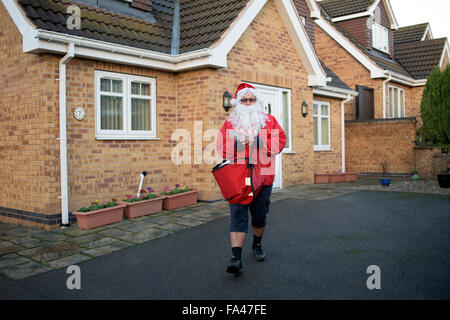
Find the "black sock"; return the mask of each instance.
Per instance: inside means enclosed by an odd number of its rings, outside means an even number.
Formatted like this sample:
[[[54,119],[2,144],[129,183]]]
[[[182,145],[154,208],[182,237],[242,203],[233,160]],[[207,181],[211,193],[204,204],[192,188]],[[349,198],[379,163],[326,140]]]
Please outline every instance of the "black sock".
[[[262,239],[262,235],[261,237],[256,237],[258,236],[253,235],[253,243],[252,248],[254,248],[259,245],[260,245]]]
[[[232,247],[232,253],[233,257],[238,258],[236,259],[241,259],[242,247]]]

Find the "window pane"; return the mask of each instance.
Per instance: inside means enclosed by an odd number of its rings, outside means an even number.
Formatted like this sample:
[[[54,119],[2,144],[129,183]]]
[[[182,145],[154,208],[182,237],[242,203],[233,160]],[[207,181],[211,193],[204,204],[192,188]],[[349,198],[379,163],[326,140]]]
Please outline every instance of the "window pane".
[[[101,120],[101,129],[106,130],[123,130],[123,104],[122,97],[105,96],[103,94],[101,97],[101,108],[100,112]]]
[[[144,83],[142,83],[141,86],[141,94],[143,95],[150,96],[150,84]]]
[[[395,118],[399,117],[398,110],[399,107],[398,102],[398,89],[396,88],[394,88],[394,116]]]
[[[328,116],[328,105],[321,105],[321,115],[324,116]]]
[[[327,118],[322,118],[321,121],[321,144],[323,145],[327,145],[329,144],[328,135],[328,123],[329,119]]]
[[[134,82],[132,82],[131,85],[131,93],[134,95],[138,95],[142,94],[140,92],[140,83]]]
[[[315,102],[313,105],[313,114],[316,115],[318,114],[318,106]]]
[[[319,144],[318,137],[318,118],[316,117],[314,117],[314,145],[318,145]]]
[[[109,79],[103,79],[102,77],[101,82],[101,86],[100,90],[104,92],[111,92],[111,80]]]
[[[393,88],[389,88],[389,98],[388,113],[388,117],[393,117],[393,113],[394,99],[394,95]]]
[[[131,123],[132,130],[144,130],[151,131],[151,102],[149,99],[141,99],[131,98],[131,112],[132,116]]]
[[[400,91],[400,104],[401,112],[400,116],[403,117],[405,117],[405,110],[404,95],[404,91]]]
[[[112,80],[112,92],[117,93],[122,93],[122,80]]]

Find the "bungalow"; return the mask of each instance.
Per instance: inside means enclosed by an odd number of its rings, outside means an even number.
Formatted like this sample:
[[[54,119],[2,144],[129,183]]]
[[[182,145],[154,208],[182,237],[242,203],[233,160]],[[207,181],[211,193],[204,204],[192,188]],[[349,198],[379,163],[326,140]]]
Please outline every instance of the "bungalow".
[[[389,173],[402,176],[407,175],[414,166],[414,145],[417,129],[421,125],[420,104],[423,90],[428,76],[433,68],[438,65],[443,69],[449,62],[449,47],[447,38],[433,39],[429,24],[404,27],[399,27],[389,0],[325,0],[316,2],[315,37],[315,49],[318,56],[333,72],[351,88],[359,93],[354,102],[346,104],[345,115],[346,170],[369,175],[379,174],[382,168],[380,164],[386,161],[389,165]]]
[[[106,201],[137,191],[141,171],[147,171],[145,183],[158,191],[177,183],[199,189],[199,200],[206,201],[221,199],[220,192],[210,171],[217,157],[209,156],[218,130],[228,115],[222,106],[224,91],[232,92],[242,80],[253,84],[264,94],[266,110],[278,118],[288,136],[287,146],[278,159],[276,188],[314,182],[314,173],[326,170],[345,169],[344,111],[346,103],[358,95],[338,75],[325,59],[319,60],[308,32],[316,3],[310,1],[272,0],[222,0],[218,1],[130,0],[1,0],[0,17],[3,27],[0,33],[0,133],[2,137],[0,157],[0,221],[50,229],[75,221],[71,212],[95,200]],[[192,152],[180,162],[177,152],[180,141],[186,142]],[[298,5],[311,13],[307,20],[300,18]],[[180,137],[179,131],[189,134]]]

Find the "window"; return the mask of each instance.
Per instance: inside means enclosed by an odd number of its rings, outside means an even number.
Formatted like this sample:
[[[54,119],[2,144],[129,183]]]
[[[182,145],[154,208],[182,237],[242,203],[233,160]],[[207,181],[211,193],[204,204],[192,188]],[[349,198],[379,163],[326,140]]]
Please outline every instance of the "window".
[[[387,53],[389,52],[389,48],[388,29],[378,24],[374,23],[372,26],[372,44],[373,48],[383,51]]]
[[[321,101],[313,101],[313,110],[314,132],[314,150],[317,151],[331,150],[330,145],[330,103]]]
[[[156,79],[101,71],[95,71],[95,88],[96,138],[101,139],[149,139],[156,138]]]
[[[306,26],[306,18],[304,16],[300,16],[300,18],[304,26]]]
[[[390,86],[388,86],[389,98],[388,113],[388,117],[391,118],[398,118],[405,117],[405,90],[401,88]]]

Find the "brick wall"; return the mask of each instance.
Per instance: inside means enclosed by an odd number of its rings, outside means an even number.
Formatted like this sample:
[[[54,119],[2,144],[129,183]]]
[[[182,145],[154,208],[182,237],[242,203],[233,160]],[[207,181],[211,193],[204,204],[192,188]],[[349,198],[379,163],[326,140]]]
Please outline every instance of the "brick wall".
[[[414,155],[413,151],[416,129],[416,125],[415,120],[406,119],[404,120],[383,120],[358,122],[346,121],[345,125],[346,147],[346,171],[351,172],[359,172],[381,173],[382,169],[380,163],[387,160],[389,167],[389,173],[409,173],[414,166]]]
[[[23,216],[28,212],[37,213],[54,214],[58,212],[59,170],[59,143],[57,139],[59,135],[58,118],[58,85],[55,75],[58,71],[57,60],[54,56],[45,54],[39,56],[35,55],[23,54],[21,35],[3,5],[0,3],[0,21],[2,21],[2,29],[0,33],[0,128],[1,135],[0,152],[0,220],[16,222],[18,216]],[[6,212],[1,208],[15,208],[15,213]],[[28,225],[36,225],[35,221],[30,220],[24,223]]]

